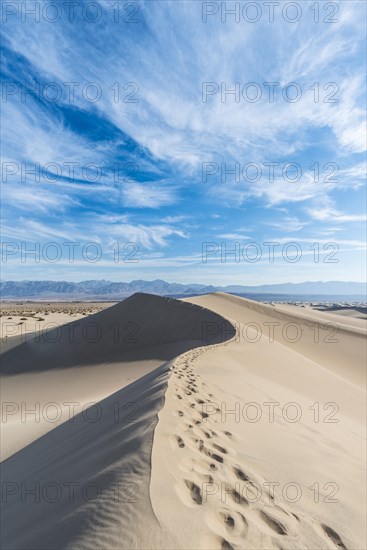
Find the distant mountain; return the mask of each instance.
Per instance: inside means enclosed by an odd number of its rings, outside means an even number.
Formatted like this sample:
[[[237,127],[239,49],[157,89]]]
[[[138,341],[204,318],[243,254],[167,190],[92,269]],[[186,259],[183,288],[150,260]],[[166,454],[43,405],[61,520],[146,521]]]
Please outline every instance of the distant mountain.
[[[235,293],[240,293],[244,292],[248,293],[281,294],[299,295],[306,294],[331,295],[352,295],[354,294],[365,295],[367,288],[366,283],[360,282],[346,282],[334,281],[322,282],[287,283],[253,286],[230,285],[226,287],[226,292]]]
[[[221,291],[235,294],[260,296],[271,295],[275,300],[277,296],[305,296],[309,297],[316,296],[334,297],[338,296],[353,297],[358,296],[358,299],[366,299],[366,284],[359,282],[342,282],[338,281],[320,282],[286,283],[254,286],[230,285],[226,287],[196,284],[187,284],[169,283],[163,280],[158,279],[153,281],[136,280],[129,282],[113,282],[105,280],[95,280],[83,281],[78,283],[62,281],[4,281],[0,283],[0,293],[1,299],[49,300],[120,300],[138,292],[168,296],[187,296]]]

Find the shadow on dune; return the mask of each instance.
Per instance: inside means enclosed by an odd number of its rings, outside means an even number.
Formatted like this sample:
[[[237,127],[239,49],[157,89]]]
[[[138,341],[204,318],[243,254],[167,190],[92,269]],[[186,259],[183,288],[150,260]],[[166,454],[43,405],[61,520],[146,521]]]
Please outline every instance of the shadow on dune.
[[[137,548],[154,546],[159,549],[160,528],[150,505],[149,489],[151,448],[158,412],[164,404],[164,395],[169,375],[169,364],[165,364],[137,381],[99,402],[98,407],[94,406],[46,434],[2,463],[1,472],[3,498],[1,528],[2,547],[7,549],[92,548]],[[144,529],[138,527],[143,520]],[[98,417],[95,421],[87,420]]]
[[[39,371],[44,371],[96,364],[151,359],[155,358],[166,361],[191,348],[221,342],[232,338],[235,334],[234,326],[219,315],[202,307],[173,299],[138,293],[112,307],[83,319],[37,333],[29,340],[3,353],[1,363],[1,374],[8,376]]]

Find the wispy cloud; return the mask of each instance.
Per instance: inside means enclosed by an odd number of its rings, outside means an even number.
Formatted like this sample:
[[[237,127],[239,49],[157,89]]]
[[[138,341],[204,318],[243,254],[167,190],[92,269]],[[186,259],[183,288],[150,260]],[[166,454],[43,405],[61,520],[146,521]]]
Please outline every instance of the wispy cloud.
[[[320,221],[337,222],[360,222],[367,221],[366,214],[346,214],[332,208],[325,207],[327,208],[318,208],[310,209],[309,212],[312,218]]]
[[[247,240],[251,238],[247,235],[238,233],[224,233],[226,234],[221,234],[217,236],[221,239],[238,240],[242,241],[243,240]]]
[[[129,183],[123,188],[122,193],[125,206],[137,208],[160,208],[158,207],[169,205],[177,201],[175,190],[157,185],[152,185],[133,183]]]

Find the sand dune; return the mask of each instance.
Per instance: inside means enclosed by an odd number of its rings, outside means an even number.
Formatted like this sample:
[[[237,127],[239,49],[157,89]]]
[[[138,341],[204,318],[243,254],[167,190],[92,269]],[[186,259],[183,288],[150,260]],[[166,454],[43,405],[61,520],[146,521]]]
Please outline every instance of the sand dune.
[[[216,314],[195,305],[149,295],[137,294],[119,304],[88,317],[62,325],[44,333],[37,333],[35,337],[5,352],[2,356],[1,366],[2,382],[1,393],[6,421],[2,423],[2,458],[9,456],[64,421],[71,418],[89,404],[97,402],[158,367],[187,349],[203,344],[203,332],[206,326],[218,326],[223,320]],[[221,340],[219,328],[216,334],[208,335],[208,342]],[[234,329],[228,324],[229,331]]]
[[[362,321],[332,315],[336,328],[322,312],[293,307],[267,305],[219,293],[181,301],[140,294],[79,322],[81,326],[64,325],[57,343],[29,341],[3,354],[3,399],[20,403],[79,401],[71,421],[61,418],[56,427],[44,419],[38,423],[13,412],[4,426],[7,458],[2,464],[2,479],[5,492],[2,520],[2,547],[8,549],[60,548],[87,549],[118,548],[213,549],[365,549],[365,522],[364,431],[366,332]],[[110,325],[129,322],[139,326],[139,341],[112,341]],[[79,338],[69,342],[70,331],[78,331],[92,322],[101,326],[102,336],[95,344]]]
[[[367,327],[363,320],[340,317],[328,313],[302,309],[294,306],[278,305],[274,306],[222,293],[217,293],[189,300],[208,308],[246,326],[239,339],[250,342],[252,337],[254,344],[259,336],[267,337],[309,358],[354,382],[365,387],[366,381],[366,371],[365,367]]]

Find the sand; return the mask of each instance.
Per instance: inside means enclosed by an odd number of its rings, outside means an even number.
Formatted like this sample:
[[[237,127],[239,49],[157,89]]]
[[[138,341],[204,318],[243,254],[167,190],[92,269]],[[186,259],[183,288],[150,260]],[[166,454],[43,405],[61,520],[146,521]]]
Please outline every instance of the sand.
[[[3,490],[2,547],[8,549],[61,548],[76,549],[144,548],[161,549],[361,549],[365,548],[365,392],[366,324],[364,320],[295,306],[268,305],[220,293],[180,300],[137,294],[119,304],[73,322],[12,347],[2,354],[2,486]],[[26,414],[33,407],[35,414]]]
[[[0,325],[1,351],[3,352],[15,346],[28,340],[33,332],[42,334],[55,327],[60,326],[74,320],[82,319],[83,317],[103,310],[115,304],[110,302],[98,303],[64,302],[53,303],[37,302],[5,302],[0,304]]]

